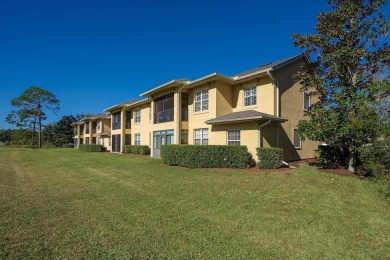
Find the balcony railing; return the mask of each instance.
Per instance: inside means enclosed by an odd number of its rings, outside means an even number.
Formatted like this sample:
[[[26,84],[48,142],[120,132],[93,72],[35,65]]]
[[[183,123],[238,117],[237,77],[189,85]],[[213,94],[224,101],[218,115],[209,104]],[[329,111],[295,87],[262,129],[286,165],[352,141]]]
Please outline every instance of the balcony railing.
[[[155,124],[160,123],[169,122],[174,121],[174,111],[173,109],[169,109],[169,110],[160,111],[160,112],[154,114],[154,122]]]
[[[121,129],[121,122],[120,121],[118,122],[113,122],[112,124],[112,128],[113,130],[120,129]]]
[[[182,109],[181,120],[184,121],[188,121],[188,109]]]

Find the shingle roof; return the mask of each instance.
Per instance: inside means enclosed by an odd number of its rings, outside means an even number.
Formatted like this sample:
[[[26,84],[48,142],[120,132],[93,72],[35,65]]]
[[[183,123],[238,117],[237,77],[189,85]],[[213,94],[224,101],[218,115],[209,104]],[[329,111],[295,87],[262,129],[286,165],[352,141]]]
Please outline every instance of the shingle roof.
[[[274,69],[280,66],[284,65],[284,63],[288,63],[292,61],[293,60],[303,57],[302,53],[285,59],[270,63],[265,64],[253,69],[243,72],[236,74],[231,77],[235,78],[239,77],[238,78],[255,73],[261,71],[262,71],[273,68]]]
[[[245,110],[247,111],[234,112],[229,114],[205,121],[206,124],[216,124],[223,123],[238,122],[254,120],[263,119],[273,119],[276,121],[287,121],[287,120],[276,116],[256,111],[252,110]]]
[[[136,102],[141,101],[136,99],[132,99],[121,103],[115,106],[120,106],[129,105]]]

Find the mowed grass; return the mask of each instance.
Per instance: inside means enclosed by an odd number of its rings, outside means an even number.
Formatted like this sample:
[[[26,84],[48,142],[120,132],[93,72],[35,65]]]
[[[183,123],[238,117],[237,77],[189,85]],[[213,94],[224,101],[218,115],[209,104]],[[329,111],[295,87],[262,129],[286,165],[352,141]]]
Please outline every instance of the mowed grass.
[[[322,174],[307,166],[288,172],[261,173],[237,171],[187,169],[163,166],[160,159],[104,153],[88,153],[70,149],[18,149],[0,148],[0,258],[131,258],[135,259],[156,258],[182,259],[191,258],[206,259],[313,258],[390,259],[390,204],[380,196],[373,184],[365,180]]]

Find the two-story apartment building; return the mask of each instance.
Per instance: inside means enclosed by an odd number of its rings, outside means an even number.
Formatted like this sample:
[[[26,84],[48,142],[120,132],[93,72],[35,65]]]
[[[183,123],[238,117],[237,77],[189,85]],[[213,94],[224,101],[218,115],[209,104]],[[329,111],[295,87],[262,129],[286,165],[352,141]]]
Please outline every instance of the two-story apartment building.
[[[168,82],[141,94],[143,100],[131,100],[111,107],[105,110],[111,115],[111,134],[112,152],[123,152],[125,144],[140,145],[147,145],[151,147],[151,156],[159,158],[161,144],[226,145],[245,145],[256,159],[256,147],[279,147],[284,149],[284,159],[288,161],[313,157],[314,151],[317,147],[317,143],[308,141],[301,142],[297,129],[298,121],[305,119],[304,112],[310,105],[310,96],[300,91],[300,84],[293,81],[293,75],[300,70],[306,59],[302,54],[276,62],[264,65],[254,69],[232,76],[228,76],[217,73],[213,73],[195,80],[181,79]]]
[[[84,118],[79,121],[72,124],[74,127],[74,147],[78,147],[80,143],[81,144],[100,144],[104,146],[107,151],[111,151],[111,116],[101,113],[94,115],[88,116]]]

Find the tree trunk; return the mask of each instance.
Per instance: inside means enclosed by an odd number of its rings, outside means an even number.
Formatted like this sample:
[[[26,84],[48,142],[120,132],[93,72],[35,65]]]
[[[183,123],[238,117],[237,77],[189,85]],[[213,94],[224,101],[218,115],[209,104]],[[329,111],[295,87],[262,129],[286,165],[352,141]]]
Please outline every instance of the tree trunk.
[[[34,146],[35,140],[35,134],[36,124],[36,120],[35,118],[33,122],[32,137],[32,144],[30,145]]]
[[[38,147],[40,150],[41,146],[41,121],[42,121],[41,108],[40,103],[38,106],[38,125],[39,129],[38,138]]]
[[[349,148],[349,162],[348,169],[350,172],[355,173],[356,159],[356,152],[354,148]]]

